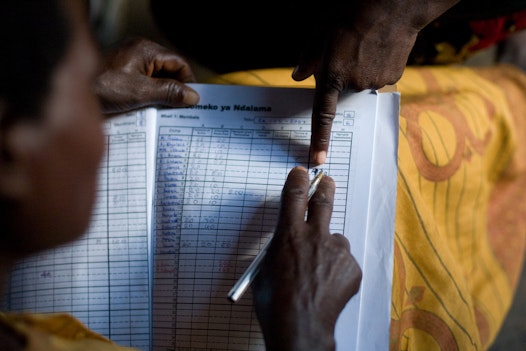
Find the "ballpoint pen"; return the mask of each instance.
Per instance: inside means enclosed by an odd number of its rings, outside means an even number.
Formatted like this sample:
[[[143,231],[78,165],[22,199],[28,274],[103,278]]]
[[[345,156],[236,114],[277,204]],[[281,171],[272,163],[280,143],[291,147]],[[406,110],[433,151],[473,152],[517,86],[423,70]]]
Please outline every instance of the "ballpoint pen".
[[[244,293],[255,277],[258,273],[260,268],[261,263],[265,255],[270,243],[273,238],[269,238],[255,258],[247,268],[243,275],[239,279],[230,290],[227,295],[229,300],[232,302],[236,302]],[[316,175],[312,180],[309,187],[308,194],[309,201],[316,191],[321,180],[321,179],[325,174],[324,170],[318,169]]]

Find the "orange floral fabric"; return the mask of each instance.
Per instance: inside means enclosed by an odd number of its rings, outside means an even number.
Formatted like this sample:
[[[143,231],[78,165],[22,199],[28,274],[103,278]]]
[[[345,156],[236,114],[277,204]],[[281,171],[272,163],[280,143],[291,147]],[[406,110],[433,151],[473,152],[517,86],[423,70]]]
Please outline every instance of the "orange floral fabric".
[[[24,351],[90,351],[94,350],[101,351],[139,351],[134,349],[119,346],[103,336],[89,329],[77,319],[68,314],[41,314],[19,313],[8,314],[0,313],[0,324],[5,330],[9,329],[20,338],[25,340],[25,346]]]
[[[523,156],[525,140],[526,82],[523,73],[506,65],[490,68],[442,67],[437,68],[425,67],[408,69],[398,86],[402,94],[399,141],[399,170],[397,212],[395,226],[395,258],[393,284],[391,336],[392,350],[414,349],[441,350],[483,350],[488,348],[495,338],[510,306],[524,259],[526,207],[520,199],[526,199],[525,169]]]

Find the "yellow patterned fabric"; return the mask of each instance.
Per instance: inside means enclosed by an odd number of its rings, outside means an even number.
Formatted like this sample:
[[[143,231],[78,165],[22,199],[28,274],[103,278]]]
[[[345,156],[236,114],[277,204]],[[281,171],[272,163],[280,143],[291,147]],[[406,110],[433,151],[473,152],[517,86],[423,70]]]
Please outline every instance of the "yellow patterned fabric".
[[[95,350],[100,351],[136,351],[134,349],[118,346],[106,338],[90,330],[78,320],[68,314],[8,314],[0,313],[0,330],[11,335],[16,335],[15,339],[20,341],[20,344],[24,345],[23,351],[91,351]],[[0,346],[7,342],[0,336]]]
[[[391,321],[391,350],[486,350],[494,340],[510,307],[524,258],[526,235],[526,76],[519,70],[509,66],[478,68],[452,67],[408,67],[397,86],[401,94],[399,142],[399,163]],[[283,86],[314,86],[314,79],[297,83],[290,78],[291,69],[267,69],[227,74],[214,79],[211,83]]]

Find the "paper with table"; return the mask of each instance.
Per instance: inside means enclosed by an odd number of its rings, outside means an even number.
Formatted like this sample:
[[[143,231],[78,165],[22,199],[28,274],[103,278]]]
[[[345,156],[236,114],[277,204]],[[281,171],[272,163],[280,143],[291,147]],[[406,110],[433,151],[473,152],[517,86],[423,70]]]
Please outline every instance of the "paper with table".
[[[179,109],[144,109],[106,121],[107,149],[101,168],[99,189],[91,226],[86,235],[77,242],[26,259],[13,269],[3,306],[10,310],[28,310],[40,312],[66,311],[72,313],[91,328],[121,344],[149,350],[264,350],[264,344],[253,309],[250,290],[234,305],[225,296],[274,230],[282,187],[290,169],[297,165],[308,167],[313,90],[300,88],[273,88],[195,84],[202,98],[197,106]],[[337,350],[387,350],[388,346],[396,184],[399,93],[365,91],[342,96],[333,125],[328,161],[322,167],[335,181],[337,186],[331,231],[343,233],[350,239],[352,251],[363,270],[361,290],[349,303],[337,322]]]

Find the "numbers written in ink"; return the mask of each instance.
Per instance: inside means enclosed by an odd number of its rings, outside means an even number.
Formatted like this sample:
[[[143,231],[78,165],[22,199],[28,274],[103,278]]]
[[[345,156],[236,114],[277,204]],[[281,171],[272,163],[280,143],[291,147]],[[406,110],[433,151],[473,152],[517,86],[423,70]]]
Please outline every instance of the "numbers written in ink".
[[[39,277],[42,278],[46,279],[54,277],[53,276],[53,275],[51,271],[46,271],[48,270],[40,272]]]

